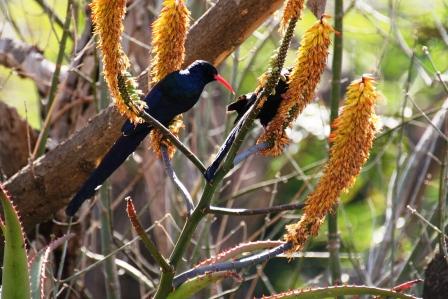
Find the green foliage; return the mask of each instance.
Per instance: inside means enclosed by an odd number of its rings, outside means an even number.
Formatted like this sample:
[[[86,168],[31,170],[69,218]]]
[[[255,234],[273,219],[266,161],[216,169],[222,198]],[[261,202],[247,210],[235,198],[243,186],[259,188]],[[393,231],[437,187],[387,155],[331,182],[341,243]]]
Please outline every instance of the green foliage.
[[[0,198],[3,208],[5,221],[2,224],[2,229],[5,240],[3,264],[2,287],[2,299],[25,299],[30,298],[30,280],[26,247],[25,240],[18,213],[9,197],[4,190],[0,187]]]
[[[227,272],[217,272],[203,275],[190,280],[181,285],[181,286],[168,295],[167,299],[180,299],[189,298],[203,289],[212,284],[227,277],[227,276],[232,275]]]

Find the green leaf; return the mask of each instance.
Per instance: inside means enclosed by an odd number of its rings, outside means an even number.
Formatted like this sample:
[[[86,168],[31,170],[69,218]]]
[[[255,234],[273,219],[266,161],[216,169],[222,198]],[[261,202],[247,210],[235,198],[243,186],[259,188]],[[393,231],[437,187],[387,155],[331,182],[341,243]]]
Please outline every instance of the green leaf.
[[[44,272],[48,259],[50,252],[61,245],[75,235],[73,234],[67,234],[53,241],[47,246],[43,249],[39,251],[36,255],[30,262],[31,291],[31,299],[38,299],[45,298],[42,288],[44,281],[46,277]]]
[[[195,278],[187,281],[178,288],[168,295],[167,299],[182,299],[189,298],[195,294],[209,285],[217,281],[230,276],[234,276],[237,275],[233,272],[225,271],[227,272],[219,272],[209,273]]]
[[[349,295],[359,296],[364,295],[371,295],[382,296],[390,298],[411,299],[418,299],[417,297],[410,295],[394,291],[390,289],[386,289],[374,287],[367,286],[345,285],[340,286],[332,286],[323,288],[305,289],[298,289],[278,294],[271,296],[266,296],[262,298],[268,299],[272,298],[279,299],[316,299],[333,298],[338,296]]]
[[[0,185],[0,199],[3,207],[5,220],[4,225],[2,223],[2,228],[5,239],[4,258],[2,284],[2,298],[7,299],[26,299],[30,298],[30,281],[29,276],[28,261],[24,236],[19,217],[17,212],[5,190]]]
[[[45,251],[40,254],[39,254],[34,258],[30,267],[31,285],[31,298],[34,299],[41,299],[41,284],[42,270],[46,254],[46,249]]]

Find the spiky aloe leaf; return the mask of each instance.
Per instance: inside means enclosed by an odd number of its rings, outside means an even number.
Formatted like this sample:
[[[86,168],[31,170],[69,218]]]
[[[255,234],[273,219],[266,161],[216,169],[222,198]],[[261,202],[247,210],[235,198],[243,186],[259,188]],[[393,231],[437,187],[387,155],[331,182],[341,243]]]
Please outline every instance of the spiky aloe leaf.
[[[411,299],[419,299],[416,297],[411,295],[405,294],[389,289],[380,288],[367,286],[345,285],[339,286],[333,286],[321,288],[297,289],[274,295],[270,296],[265,296],[262,298],[269,299],[312,299],[333,298],[338,296],[351,295],[361,296],[362,295],[371,295],[382,296],[390,298]]]
[[[45,273],[46,265],[48,261],[49,254],[56,248],[75,235],[73,234],[67,234],[57,239],[52,242],[47,246],[36,254],[30,261],[31,291],[31,299],[38,299],[45,298],[44,287],[46,277]]]
[[[206,274],[187,281],[168,295],[167,299],[180,299],[189,298],[195,294],[209,285],[219,280],[229,277],[234,277],[240,280],[240,277],[234,272],[227,271],[225,272],[220,272],[208,273]]]
[[[2,281],[2,298],[7,299],[26,299],[30,298],[30,284],[27,254],[24,235],[21,225],[19,216],[14,206],[5,189],[0,184],[0,199],[3,207],[5,222],[1,226],[5,240],[3,272]]]

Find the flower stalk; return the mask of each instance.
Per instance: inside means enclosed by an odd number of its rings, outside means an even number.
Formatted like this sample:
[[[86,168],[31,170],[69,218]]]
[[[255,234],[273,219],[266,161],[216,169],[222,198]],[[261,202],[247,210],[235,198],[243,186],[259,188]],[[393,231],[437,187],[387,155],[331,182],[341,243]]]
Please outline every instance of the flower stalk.
[[[166,260],[159,252],[159,251],[155,245],[150,239],[140,222],[137,215],[134,204],[133,205],[132,199],[128,197],[126,200],[126,208],[128,216],[131,223],[136,232],[139,236],[150,253],[162,269],[163,272],[169,274],[174,272],[174,269],[170,266]]]
[[[341,95],[341,78],[343,54],[343,34],[337,34],[334,39],[333,51],[332,70],[331,95],[331,108],[330,121],[333,122],[338,117],[339,109],[339,103]],[[330,255],[329,264],[331,275],[331,284],[336,285],[341,283],[341,266],[339,254],[340,248],[340,239],[338,227],[338,215],[336,210],[335,213],[329,215],[328,220],[328,250]],[[343,6],[343,0],[335,0],[335,6],[334,27],[336,31],[342,33],[343,31],[343,19],[344,15]],[[339,299],[344,299],[343,295],[336,298]]]
[[[304,0],[288,0],[283,13],[280,25],[280,29],[283,33],[284,32],[290,20],[294,18],[300,19],[301,18],[301,14],[303,10],[304,6]]]
[[[376,122],[377,118],[374,110],[378,95],[376,91],[373,78],[365,75],[359,80],[353,81],[348,88],[344,107],[342,113],[333,123],[333,130],[330,136],[331,147],[329,160],[326,165],[322,176],[314,192],[308,196],[302,217],[298,223],[287,226],[287,232],[285,239],[293,244],[293,251],[300,251],[309,237],[317,235],[321,224],[327,214],[331,212],[338,201],[339,195],[353,185],[363,165],[367,161],[376,131]]]
[[[185,43],[189,26],[189,21],[190,13],[183,0],[164,0],[162,9],[160,15],[153,24],[153,35],[151,51],[152,61],[150,72],[149,85],[152,86],[169,74],[180,69],[184,61],[185,55]],[[166,146],[170,159],[174,155],[176,147],[170,141],[165,138],[163,133],[156,129],[150,133],[150,143],[151,147],[156,154],[161,158],[161,145]],[[169,128],[172,133],[178,138],[180,131],[184,126],[182,120],[182,116],[178,116],[170,123]]]
[[[271,145],[269,148],[261,151],[262,154],[270,156],[276,156],[282,153],[284,148],[290,141],[286,133],[286,130],[304,109],[314,98],[314,93],[317,85],[324,70],[328,55],[328,50],[331,43],[330,36],[334,31],[333,27],[325,20],[329,17],[324,15],[310,28],[305,33],[301,42],[295,64],[290,74],[288,83],[289,87],[287,92],[283,96],[283,101],[281,102],[276,115],[267,127],[265,131],[258,139],[257,143],[267,143]]]
[[[102,53],[103,68],[104,76],[109,88],[110,93],[119,112],[127,117],[132,122],[136,124],[142,122],[142,119],[138,116],[140,111],[145,107],[145,103],[139,99],[141,92],[136,92],[133,96],[128,99],[124,98],[120,92],[119,84],[125,84],[126,88],[130,88],[136,91],[136,83],[127,71],[129,65],[129,61],[122,48],[121,43],[121,37],[124,29],[123,25],[123,21],[126,11],[126,0],[95,0],[91,2],[92,16],[92,21],[94,25],[94,31],[98,38],[98,46]],[[123,82],[119,82],[121,77]]]

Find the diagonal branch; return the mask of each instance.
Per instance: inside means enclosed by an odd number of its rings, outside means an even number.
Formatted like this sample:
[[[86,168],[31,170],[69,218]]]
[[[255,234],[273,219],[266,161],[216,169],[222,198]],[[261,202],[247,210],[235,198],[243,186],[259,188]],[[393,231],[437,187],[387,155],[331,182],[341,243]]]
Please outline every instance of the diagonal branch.
[[[236,270],[244,268],[261,263],[277,256],[283,253],[292,248],[292,243],[285,243],[272,249],[265,251],[261,253],[257,254],[234,261],[228,261],[224,262],[200,267],[189,270],[174,277],[173,283],[174,287],[177,287],[189,279],[210,272],[218,272],[223,271]]]
[[[119,129],[124,120],[113,107],[109,107],[90,121],[88,125],[42,157],[33,163],[34,175],[29,165],[5,182],[5,186],[11,193],[23,216],[25,229],[29,230],[36,224],[48,219],[57,211],[66,205],[72,195],[76,192],[87,177],[93,171],[97,160],[101,158],[118,137],[120,133]],[[247,0],[238,2],[221,0],[210,9],[191,29],[187,38],[187,56],[185,62],[186,66],[196,59],[207,59],[216,65],[220,63],[240,44],[265,20],[282,4],[283,0]]]

